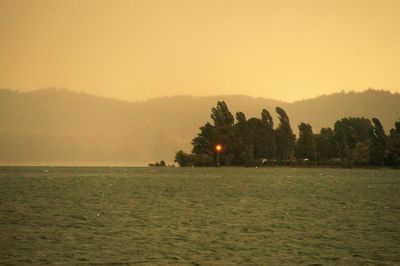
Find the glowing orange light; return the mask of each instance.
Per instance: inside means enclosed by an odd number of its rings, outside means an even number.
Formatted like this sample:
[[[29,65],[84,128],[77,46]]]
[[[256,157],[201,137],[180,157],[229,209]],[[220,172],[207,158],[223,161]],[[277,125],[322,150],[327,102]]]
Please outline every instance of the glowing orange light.
[[[220,152],[222,149],[222,147],[219,143],[218,146],[217,144],[215,148],[217,152]]]

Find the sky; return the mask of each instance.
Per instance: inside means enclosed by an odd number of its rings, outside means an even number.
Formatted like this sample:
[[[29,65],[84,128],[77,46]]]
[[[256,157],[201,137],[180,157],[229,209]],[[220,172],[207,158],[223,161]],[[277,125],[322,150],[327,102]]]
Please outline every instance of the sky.
[[[143,100],[156,97],[176,95],[206,95],[239,94],[290,101],[298,100],[341,91],[360,91],[371,88],[400,92],[400,0],[278,0],[244,1],[202,0],[127,0],[0,0],[0,87],[25,91],[50,87],[66,88],[72,90],[130,101]]]

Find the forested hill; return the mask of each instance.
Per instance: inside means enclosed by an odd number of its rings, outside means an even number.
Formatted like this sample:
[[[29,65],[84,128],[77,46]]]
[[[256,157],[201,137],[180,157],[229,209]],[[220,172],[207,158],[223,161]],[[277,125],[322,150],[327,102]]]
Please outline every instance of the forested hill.
[[[218,100],[224,100],[228,105],[232,113],[243,111],[247,117],[258,116],[264,107],[273,114],[276,106],[282,107],[289,115],[294,133],[299,122],[309,122],[316,133],[322,127],[333,126],[334,122],[341,118],[350,116],[379,117],[387,131],[393,127],[394,122],[400,118],[400,94],[383,91],[368,90],[360,93],[339,93],[291,103],[282,102],[269,99],[244,96],[217,96],[201,97],[179,96],[159,98],[143,102],[131,103],[94,96],[61,89],[45,89],[31,92],[19,92],[7,90],[0,90],[0,164],[85,164],[130,165],[161,160],[172,161],[176,151],[180,149],[190,151],[192,138],[196,135],[200,126],[210,119],[210,111]]]

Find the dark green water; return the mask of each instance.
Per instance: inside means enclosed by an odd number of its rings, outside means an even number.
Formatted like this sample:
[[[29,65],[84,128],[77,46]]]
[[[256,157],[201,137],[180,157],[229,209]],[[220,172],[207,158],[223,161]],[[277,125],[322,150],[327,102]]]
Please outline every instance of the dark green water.
[[[96,168],[0,167],[0,263],[21,265],[30,264],[69,264],[196,265],[372,265],[400,265],[400,171],[392,170],[339,169],[241,168]]]

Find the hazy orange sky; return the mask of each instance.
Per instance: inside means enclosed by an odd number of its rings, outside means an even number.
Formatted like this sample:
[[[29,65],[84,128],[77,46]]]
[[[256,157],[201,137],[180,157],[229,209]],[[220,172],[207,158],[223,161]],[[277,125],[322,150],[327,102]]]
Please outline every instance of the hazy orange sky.
[[[126,100],[139,100],[168,95],[198,95],[243,94],[291,101],[344,90],[364,90],[370,87],[400,92],[400,1],[376,0],[354,0],[256,1],[188,0],[176,1],[162,0],[158,1],[44,0],[0,0],[0,88],[27,90],[49,87],[59,87]]]

